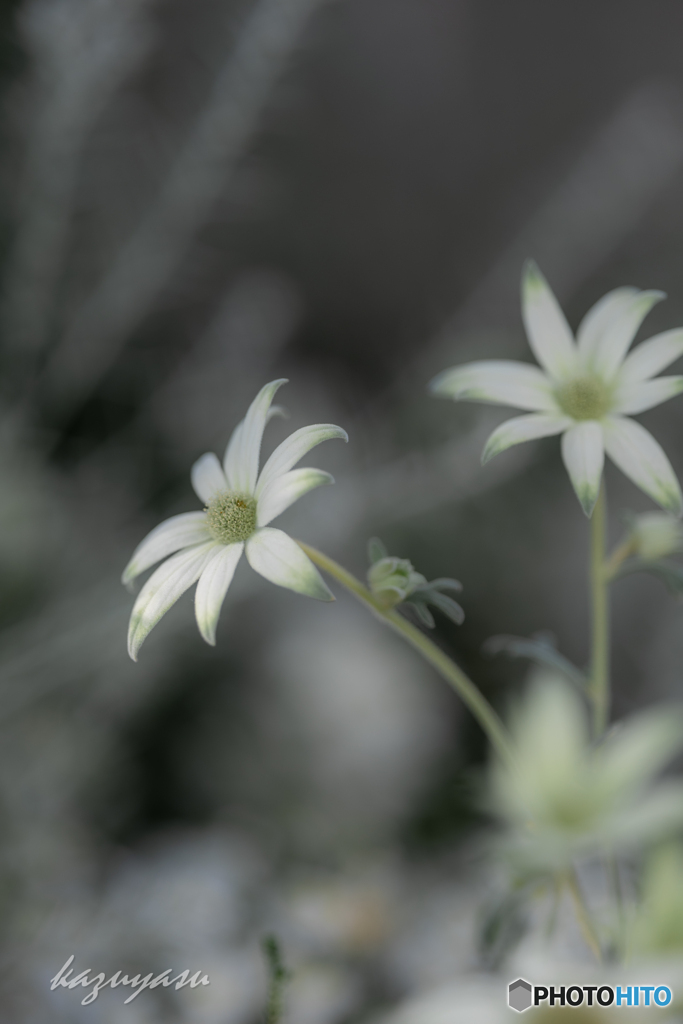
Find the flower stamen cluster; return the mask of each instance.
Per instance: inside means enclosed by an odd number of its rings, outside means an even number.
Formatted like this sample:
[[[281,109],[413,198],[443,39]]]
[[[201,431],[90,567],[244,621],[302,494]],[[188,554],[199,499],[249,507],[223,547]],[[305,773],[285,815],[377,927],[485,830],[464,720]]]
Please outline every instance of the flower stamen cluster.
[[[581,376],[569,381],[555,392],[560,408],[575,421],[599,420],[609,411],[611,399],[610,391],[598,377]]]
[[[248,540],[257,528],[257,504],[255,499],[249,495],[223,493],[216,496],[205,508],[207,525],[212,536],[219,542],[223,544],[230,544]]]

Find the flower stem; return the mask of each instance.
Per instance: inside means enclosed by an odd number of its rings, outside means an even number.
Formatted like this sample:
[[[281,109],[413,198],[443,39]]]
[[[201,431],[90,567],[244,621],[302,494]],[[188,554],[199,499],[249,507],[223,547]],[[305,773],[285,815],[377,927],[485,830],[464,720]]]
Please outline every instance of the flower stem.
[[[571,869],[565,874],[565,881],[572,897],[577,918],[584,939],[600,964],[603,959],[601,945],[589,911],[582,893],[575,870]]]
[[[395,610],[384,608],[367,588],[355,577],[331,558],[298,540],[299,546],[318,567],[335,579],[348,590],[375,615],[422,655],[454,689],[475,717],[504,763],[510,765],[513,760],[511,743],[502,721],[486,699],[463,671],[428,637]]]
[[[608,723],[610,700],[609,667],[609,606],[608,581],[605,570],[606,508],[605,485],[603,481],[591,520],[591,541],[590,574],[592,623],[592,648],[590,690],[594,713],[594,726],[596,737],[601,737]]]

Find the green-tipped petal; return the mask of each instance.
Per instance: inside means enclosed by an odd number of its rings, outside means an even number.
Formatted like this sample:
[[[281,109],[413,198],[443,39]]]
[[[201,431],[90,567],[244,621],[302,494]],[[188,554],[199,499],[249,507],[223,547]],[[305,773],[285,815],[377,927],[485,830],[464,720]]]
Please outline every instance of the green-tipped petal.
[[[228,546],[218,545],[213,552],[199,578],[195,596],[195,611],[197,624],[202,637],[210,645],[215,645],[216,629],[221,607],[244,548],[244,543],[236,543]]]
[[[665,298],[665,294],[658,291],[642,291],[633,296],[613,322],[604,332],[597,345],[592,360],[592,370],[607,382],[613,380],[622,364],[629,348],[644,318],[655,304]]]
[[[126,585],[157,562],[183,548],[209,541],[211,537],[206,521],[206,514],[202,511],[179,514],[163,522],[150,532],[137,547],[122,576],[122,582]]]
[[[280,476],[275,477],[262,491],[258,499],[257,512],[257,527],[265,526],[278,516],[292,504],[311,490],[321,485],[334,483],[334,479],[329,473],[311,468],[305,468],[290,471]]]
[[[246,556],[253,569],[272,583],[320,600],[330,601],[335,599],[314,565],[295,541],[282,531],[268,527],[258,529],[246,543]]]
[[[525,264],[522,279],[522,312],[529,343],[537,359],[555,381],[559,381],[575,373],[577,366],[577,351],[573,336],[565,317],[552,291],[534,261],[530,260]]]
[[[659,444],[651,434],[636,421],[623,417],[611,416],[604,421],[605,447],[608,455],[624,473],[642,490],[666,510],[680,517],[683,503],[679,484],[670,462]]]
[[[183,551],[170,558],[157,569],[143,587],[133,607],[129,626],[128,641],[128,651],[131,658],[136,661],[139,649],[151,630],[184,592],[198,579],[216,544],[212,541]]]
[[[326,440],[331,439],[341,439],[348,442],[348,436],[345,430],[333,424],[315,424],[298,429],[282,442],[273,452],[262,469],[255,492],[258,499],[276,478],[289,471],[311,449]]]
[[[581,367],[585,370],[590,368],[597,351],[607,330],[629,309],[634,297],[638,295],[639,290],[631,287],[622,287],[609,292],[598,301],[587,313],[579,326],[577,333],[577,345]]]
[[[655,336],[641,343],[630,353],[621,366],[618,377],[620,383],[636,383],[650,379],[677,359],[683,354],[683,329],[673,329]]]
[[[585,421],[575,425],[564,434],[562,441],[562,454],[564,463],[577,496],[586,515],[590,517],[598,497],[604,461],[603,431],[600,424],[595,421]]]
[[[432,393],[457,400],[468,400],[508,405],[513,407],[535,411],[557,412],[559,408],[553,394],[551,383],[547,377],[538,367],[514,361],[488,360],[470,363],[443,371],[429,383],[429,389]]]
[[[503,451],[514,445],[531,440],[558,434],[572,426],[573,421],[568,417],[537,414],[525,415],[527,416],[516,417],[501,424],[490,436],[485,446],[482,456],[482,463],[484,464]]]
[[[207,453],[195,462],[191,471],[191,482],[196,494],[205,504],[209,504],[214,497],[229,490],[227,481],[217,457],[214,453]]]
[[[235,430],[226,450],[224,461],[224,469],[230,489],[239,493],[254,494],[258,473],[260,452],[263,432],[269,417],[269,412],[274,396],[279,388],[285,383],[287,379],[278,379],[264,386],[253,401],[244,419]]]
[[[656,406],[683,392],[683,376],[670,376],[620,386],[615,393],[613,404],[613,409],[615,413],[632,415],[640,413]]]

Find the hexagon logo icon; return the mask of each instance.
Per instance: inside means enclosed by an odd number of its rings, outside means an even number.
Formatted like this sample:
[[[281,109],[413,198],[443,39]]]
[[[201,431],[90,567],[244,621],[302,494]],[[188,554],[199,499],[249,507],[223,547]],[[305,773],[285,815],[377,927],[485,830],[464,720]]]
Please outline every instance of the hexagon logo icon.
[[[520,978],[509,984],[508,991],[508,1006],[518,1012],[522,1012],[530,1008],[532,1004],[532,987],[530,983]]]

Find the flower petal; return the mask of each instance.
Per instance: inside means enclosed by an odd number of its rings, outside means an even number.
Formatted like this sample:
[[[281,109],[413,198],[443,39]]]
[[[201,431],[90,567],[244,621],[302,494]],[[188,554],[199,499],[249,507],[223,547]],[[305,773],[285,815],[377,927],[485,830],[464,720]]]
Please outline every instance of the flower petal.
[[[530,259],[525,265],[522,278],[522,312],[527,334],[531,348],[539,362],[556,381],[575,373],[577,365],[577,351],[573,336],[565,317],[555,297],[534,261]]]
[[[575,425],[564,434],[562,441],[562,456],[572,484],[586,515],[590,517],[598,497],[604,461],[604,448],[602,426],[596,421],[588,420]]]
[[[683,376],[671,376],[658,378],[620,386],[615,392],[613,410],[621,414],[637,414],[653,407],[683,392]]]
[[[167,560],[156,570],[142,588],[133,608],[129,625],[128,642],[128,651],[132,659],[136,661],[139,649],[151,630],[176,601],[199,577],[216,544],[212,541],[180,552]]]
[[[336,438],[348,441],[348,436],[345,430],[333,424],[315,424],[298,429],[282,442],[273,452],[262,469],[255,492],[258,499],[275,478],[287,472],[311,449],[326,440]]]
[[[261,575],[275,584],[318,599],[329,601],[334,600],[333,596],[314,565],[295,541],[282,531],[268,527],[256,531],[246,543],[246,556],[253,569]]]
[[[610,326],[606,328],[596,345],[591,366],[592,370],[608,382],[614,379],[643,320],[654,304],[665,298],[665,294],[658,291],[641,291],[632,297],[619,312]]]
[[[294,502],[314,488],[324,484],[334,483],[334,478],[328,473],[314,468],[304,468],[291,471],[273,478],[269,484],[262,490],[258,499],[257,512],[257,526],[261,527],[266,525],[279,515]]]
[[[550,380],[538,367],[514,361],[488,360],[470,363],[445,370],[430,382],[429,388],[433,393],[449,397],[455,400],[470,400],[503,404],[535,411],[558,412],[559,408],[554,397]]]
[[[195,614],[200,633],[205,641],[211,645],[215,645],[216,627],[223,601],[234,575],[235,570],[244,549],[244,543],[236,543],[231,545],[216,546],[200,575],[195,596]]]
[[[257,480],[262,437],[273,398],[279,387],[286,383],[286,379],[278,379],[264,386],[253,401],[244,419],[236,428],[226,450],[224,461],[224,470],[231,490],[247,494],[253,495]]]
[[[537,414],[531,414],[514,418],[503,423],[491,434],[486,443],[482,456],[482,465],[498,454],[512,446],[530,440],[558,434],[571,427],[574,421],[568,417]]]
[[[160,560],[181,549],[211,540],[211,536],[206,520],[206,514],[202,511],[178,514],[163,522],[150,532],[136,548],[122,576],[122,581],[125,585]]]
[[[598,301],[586,314],[580,324],[577,333],[577,345],[581,364],[585,367],[590,366],[595,353],[604,334],[614,321],[620,318],[623,312],[629,307],[632,300],[638,293],[638,289],[630,287],[622,287],[609,292]]]
[[[683,507],[680,487],[670,462],[659,444],[651,434],[637,422],[624,417],[610,416],[604,422],[605,447],[608,455],[625,474],[640,488],[664,508],[674,514],[680,515]]]
[[[618,382],[632,383],[649,379],[664,369],[683,354],[683,329],[673,329],[655,336],[641,343],[628,356],[620,368]]]
[[[215,453],[206,453],[195,462],[191,471],[191,482],[196,494],[205,504],[209,504],[214,497],[229,490],[228,483]]]

